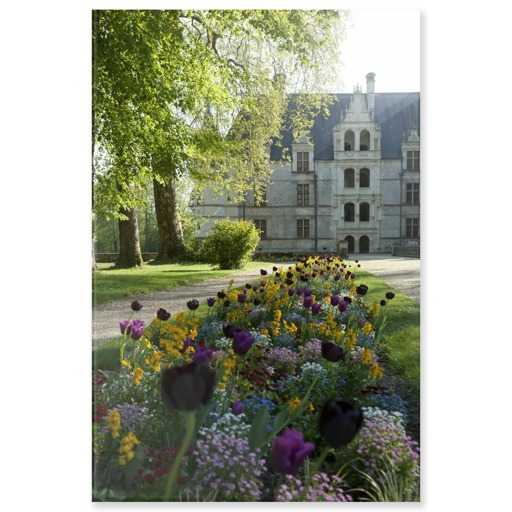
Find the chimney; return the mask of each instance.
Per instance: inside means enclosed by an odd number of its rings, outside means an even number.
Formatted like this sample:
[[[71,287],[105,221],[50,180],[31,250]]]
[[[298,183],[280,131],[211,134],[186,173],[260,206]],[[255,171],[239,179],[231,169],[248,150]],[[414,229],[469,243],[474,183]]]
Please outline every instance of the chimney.
[[[369,110],[373,112],[374,111],[375,103],[375,73],[371,72],[366,75],[367,85],[367,105]]]

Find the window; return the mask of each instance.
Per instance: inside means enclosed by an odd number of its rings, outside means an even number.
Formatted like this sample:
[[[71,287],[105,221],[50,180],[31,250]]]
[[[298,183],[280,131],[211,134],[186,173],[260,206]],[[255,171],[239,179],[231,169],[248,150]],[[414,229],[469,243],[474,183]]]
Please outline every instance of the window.
[[[360,187],[365,188],[370,187],[370,170],[366,168],[364,168],[360,170]]]
[[[263,187],[261,191],[260,192],[260,196],[258,199],[256,189],[255,187],[254,194],[254,206],[259,207],[267,206],[267,192],[266,187]]]
[[[369,221],[370,219],[370,205],[367,203],[361,203],[359,207],[360,211],[360,221]]]
[[[309,172],[309,152],[297,152],[297,172]]]
[[[370,147],[370,135],[368,131],[366,130],[362,130],[360,136],[360,151],[368,151]]]
[[[259,232],[261,240],[262,239],[266,239],[267,235],[267,226],[266,219],[255,219],[254,222],[256,228]]]
[[[354,151],[355,149],[355,136],[353,131],[352,130],[348,130],[345,134],[344,139],[344,147],[345,151]]]
[[[417,218],[406,218],[406,237],[409,238],[419,238],[419,219]]]
[[[410,150],[412,151],[407,151],[407,170],[414,170],[419,171],[420,169],[420,152],[416,150]]]
[[[345,188],[354,188],[355,184],[355,173],[354,169],[345,169],[344,174],[344,184]]]
[[[406,198],[406,204],[409,205],[419,205],[420,201],[420,196],[419,183],[407,183]]]
[[[309,219],[297,219],[297,238],[300,239],[306,239],[310,237],[309,223]]]
[[[344,218],[346,222],[353,222],[355,218],[355,208],[353,203],[346,203],[344,206]]]
[[[297,187],[297,205],[300,206],[309,206],[309,184],[298,184]]]

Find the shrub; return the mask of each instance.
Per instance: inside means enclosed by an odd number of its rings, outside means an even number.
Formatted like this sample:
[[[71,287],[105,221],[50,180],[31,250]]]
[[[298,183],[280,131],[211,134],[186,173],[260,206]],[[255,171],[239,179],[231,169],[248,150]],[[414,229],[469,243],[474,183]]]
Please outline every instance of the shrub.
[[[236,269],[243,268],[250,260],[260,239],[258,232],[254,224],[249,221],[232,221],[228,219],[223,219],[215,224],[210,233],[203,242],[202,249],[202,255],[205,260],[221,269]]]

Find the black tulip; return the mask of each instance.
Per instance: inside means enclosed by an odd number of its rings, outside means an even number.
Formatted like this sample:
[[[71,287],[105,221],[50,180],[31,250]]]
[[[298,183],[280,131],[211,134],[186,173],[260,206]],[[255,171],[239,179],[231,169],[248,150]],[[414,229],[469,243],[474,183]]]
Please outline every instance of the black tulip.
[[[385,296],[389,300],[393,299],[395,296],[396,295],[392,292],[387,292]]]
[[[333,447],[338,448],[351,442],[363,424],[363,414],[361,409],[354,408],[352,404],[344,400],[328,400],[324,405],[320,414],[319,421],[319,430],[321,435],[326,442]]]
[[[275,273],[278,269],[279,268],[274,266],[273,269],[273,270]]]
[[[165,321],[169,319],[171,315],[165,309],[161,308],[157,311],[157,318],[160,320]]]
[[[384,300],[381,300],[380,303],[381,306],[384,306],[388,303]]]
[[[249,283],[246,283],[245,288],[247,289],[251,289],[252,287],[253,286]]]
[[[223,292],[221,291],[217,293],[217,297],[220,299],[222,299],[226,297],[226,294]]]
[[[175,367],[169,368],[163,371],[162,376],[161,388],[164,401],[171,407],[183,411],[188,411],[196,409],[202,405],[206,405],[212,398],[215,385],[215,371],[205,363],[200,363],[193,362],[180,367]]]
[[[321,347],[321,353],[323,357],[329,361],[333,362],[337,362],[341,360],[345,361],[345,353],[343,348],[331,342],[323,341]]]
[[[260,269],[260,273],[262,277],[263,276],[267,275],[268,272],[266,270],[262,269]]]

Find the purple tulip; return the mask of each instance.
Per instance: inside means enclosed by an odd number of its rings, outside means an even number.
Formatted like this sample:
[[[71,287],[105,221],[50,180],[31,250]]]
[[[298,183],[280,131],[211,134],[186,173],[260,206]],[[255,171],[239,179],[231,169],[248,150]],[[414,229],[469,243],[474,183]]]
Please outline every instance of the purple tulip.
[[[162,321],[165,321],[169,319],[171,315],[165,309],[161,308],[157,311],[157,318]]]
[[[272,461],[275,471],[285,474],[295,474],[299,469],[306,457],[313,453],[315,449],[315,444],[308,442],[304,442],[304,438],[303,433],[295,429],[285,429],[283,433],[275,439],[272,445]]]
[[[194,310],[198,309],[199,305],[199,301],[197,299],[193,299],[189,301],[188,300],[187,305],[188,309],[193,311]]]
[[[241,293],[243,294],[238,294],[237,299],[240,304],[244,304],[246,301],[247,296],[246,295],[245,293]]]
[[[317,315],[320,312],[321,308],[321,303],[313,303],[311,306],[311,311],[313,315]]]
[[[127,320],[122,320],[124,321],[121,321],[119,325],[120,325],[121,334],[127,334],[127,335],[131,333],[131,330],[132,322]]]
[[[341,277],[341,273],[340,275],[339,273],[334,276],[334,281],[338,281]]]
[[[338,308],[340,312],[342,312],[346,311],[347,307],[348,307],[348,303],[344,300],[340,300],[338,304]]]
[[[195,352],[193,358],[193,362],[200,363],[200,362],[207,363],[211,361],[213,354],[213,350],[205,346],[204,343],[199,343],[195,348]]]
[[[232,347],[235,353],[242,356],[246,354],[252,346],[254,342],[254,338],[250,334],[249,332],[243,331],[239,331],[237,332],[233,332],[233,342]]]
[[[208,403],[212,398],[215,385],[215,371],[206,364],[193,362],[180,367],[174,367],[163,370],[161,387],[163,397],[167,404],[172,407],[182,411],[190,411]]]
[[[213,306],[215,302],[215,298],[211,297],[207,298],[207,302],[206,300],[208,306],[211,307]]]
[[[332,295],[330,299],[330,302],[332,306],[337,306],[340,301],[340,297],[337,295]]]
[[[290,288],[288,290],[288,294],[290,297],[294,295],[295,292],[294,289]]]
[[[254,285],[252,288],[252,289],[255,294],[258,290],[258,286]]]
[[[135,300],[131,304],[131,309],[136,312],[140,311],[142,308],[143,307],[141,303]]]
[[[136,341],[140,339],[144,333],[144,321],[142,320],[133,320],[131,323],[131,335],[132,339]]]
[[[236,416],[237,416],[243,412],[244,408],[243,404],[241,401],[237,401],[233,403],[232,408],[232,413]]]
[[[309,308],[312,306],[313,302],[313,300],[311,296],[305,296],[304,298],[303,305],[305,308]]]

